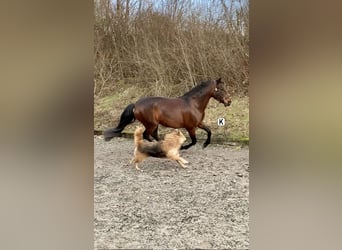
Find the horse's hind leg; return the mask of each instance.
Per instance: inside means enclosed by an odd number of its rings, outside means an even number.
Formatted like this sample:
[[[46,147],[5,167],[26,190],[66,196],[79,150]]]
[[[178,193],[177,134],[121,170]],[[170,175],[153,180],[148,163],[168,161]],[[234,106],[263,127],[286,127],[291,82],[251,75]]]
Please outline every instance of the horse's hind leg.
[[[211,138],[211,131],[209,127],[205,125],[201,122],[198,126],[200,128],[206,131],[207,133],[207,140],[204,142],[203,147],[204,148],[210,144]]]
[[[195,133],[195,128],[190,128],[192,129],[187,129],[187,130],[189,134],[191,139],[191,143],[190,143],[186,145],[181,146],[181,150],[187,149],[196,144],[197,140]]]
[[[158,125],[147,125],[147,127],[144,123],[145,129],[145,131],[143,133],[143,138],[149,141],[152,141],[151,136],[157,140],[158,137],[157,138],[154,136],[158,136],[157,134]]]
[[[152,133],[152,137],[156,140],[159,141],[160,139],[158,135],[158,124],[157,126]]]
[[[149,133],[148,132],[146,128],[145,131],[143,133],[143,139],[145,139],[149,141],[153,141],[152,140]]]

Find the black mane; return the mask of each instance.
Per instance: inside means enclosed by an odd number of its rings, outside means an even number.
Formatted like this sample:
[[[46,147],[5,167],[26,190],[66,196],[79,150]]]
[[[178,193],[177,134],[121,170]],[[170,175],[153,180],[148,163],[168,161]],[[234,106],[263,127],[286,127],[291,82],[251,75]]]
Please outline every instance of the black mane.
[[[201,95],[203,94],[203,90],[207,88],[210,85],[211,81],[212,80],[208,80],[210,81],[202,82],[183,95],[181,97],[185,98],[188,97],[197,95]]]

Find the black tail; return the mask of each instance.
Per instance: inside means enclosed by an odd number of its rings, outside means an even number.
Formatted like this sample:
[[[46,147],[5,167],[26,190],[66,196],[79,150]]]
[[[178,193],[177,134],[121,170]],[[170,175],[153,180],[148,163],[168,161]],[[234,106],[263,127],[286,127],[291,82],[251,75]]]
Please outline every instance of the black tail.
[[[104,131],[104,140],[107,141],[108,141],[114,137],[117,137],[121,135],[121,131],[129,124],[135,121],[135,118],[133,110],[134,108],[134,104],[129,104],[125,109],[121,115],[119,124],[118,125],[116,128],[112,128]]]

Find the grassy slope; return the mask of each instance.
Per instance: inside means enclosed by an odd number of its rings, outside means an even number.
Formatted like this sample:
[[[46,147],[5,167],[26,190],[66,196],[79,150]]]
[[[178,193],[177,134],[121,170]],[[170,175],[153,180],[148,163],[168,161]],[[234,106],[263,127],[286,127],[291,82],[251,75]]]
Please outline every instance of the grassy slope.
[[[204,123],[210,127],[212,131],[212,139],[241,142],[249,144],[249,97],[236,97],[232,99],[232,103],[230,107],[225,107],[212,98],[207,107]],[[121,113],[128,104],[136,101],[141,95],[135,94],[144,92],[133,88],[129,88],[118,92],[112,96],[108,96],[95,100],[94,113],[94,128],[101,130],[105,129],[109,127],[113,127],[117,125]],[[125,128],[124,132],[132,133],[139,123],[135,122]],[[199,139],[206,138],[206,132],[198,128],[196,133]],[[225,126],[222,127],[217,125],[217,119],[222,116],[226,121]],[[160,130],[160,134],[166,133],[170,129],[161,127]]]

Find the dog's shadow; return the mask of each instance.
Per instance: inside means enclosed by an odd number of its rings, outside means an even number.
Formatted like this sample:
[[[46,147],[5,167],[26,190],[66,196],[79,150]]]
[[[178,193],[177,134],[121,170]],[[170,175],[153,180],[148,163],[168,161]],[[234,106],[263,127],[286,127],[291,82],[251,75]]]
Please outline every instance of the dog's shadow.
[[[176,172],[191,169],[191,163],[187,164],[187,168],[184,168],[180,166],[177,162],[167,159],[149,158],[149,159],[140,164],[139,166],[141,170],[140,171],[135,168],[133,164],[129,162],[125,163],[123,167],[135,172],[139,173],[140,172],[168,172]]]

